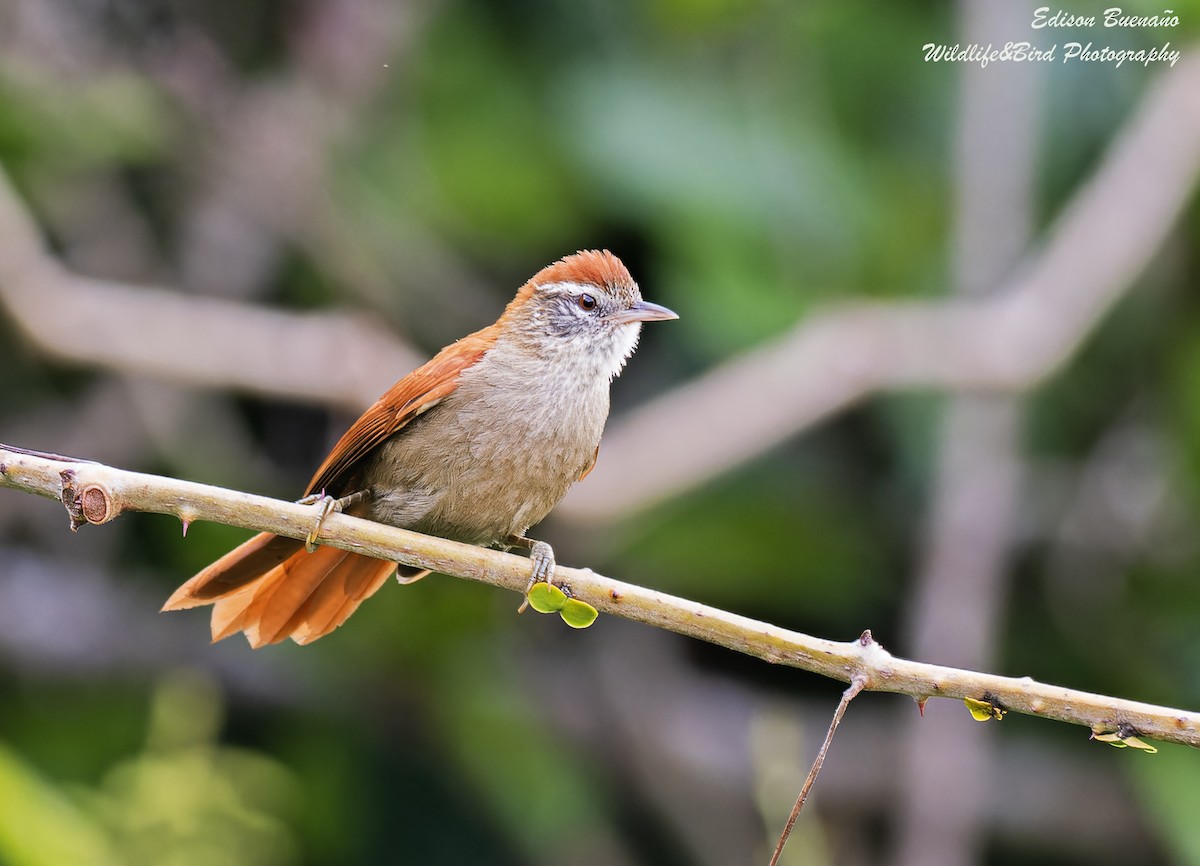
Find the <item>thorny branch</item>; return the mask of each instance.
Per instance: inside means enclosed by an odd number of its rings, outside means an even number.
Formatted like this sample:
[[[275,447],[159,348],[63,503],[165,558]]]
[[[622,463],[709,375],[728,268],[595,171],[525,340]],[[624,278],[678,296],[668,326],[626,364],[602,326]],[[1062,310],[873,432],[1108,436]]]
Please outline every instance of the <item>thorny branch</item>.
[[[894,658],[876,642],[837,642],[794,632],[696,602],[604,577],[589,570],[558,566],[555,581],[573,596],[607,613],[702,640],[770,662],[791,666],[848,683],[862,677],[864,690],[906,694],[921,702],[930,697],[969,699],[994,708],[997,717],[1007,711],[1044,717],[1088,727],[1095,734],[1117,734],[1124,738],[1138,735],[1200,747],[1200,713],[1153,705],[1044,684],[1027,677],[1014,678]],[[313,507],[191,482],[0,446],[0,485],[66,502],[73,524],[109,522],[125,510],[172,514],[185,523],[206,520],[303,539],[313,524]],[[529,576],[529,561],[523,557],[415,533],[336,513],[324,521],[321,543],[523,593]]]

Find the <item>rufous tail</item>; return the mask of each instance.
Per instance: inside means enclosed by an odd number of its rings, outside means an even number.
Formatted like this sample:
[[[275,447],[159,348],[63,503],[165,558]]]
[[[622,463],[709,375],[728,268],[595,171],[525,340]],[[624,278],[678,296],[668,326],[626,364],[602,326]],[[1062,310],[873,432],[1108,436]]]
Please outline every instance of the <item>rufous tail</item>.
[[[395,570],[397,564],[325,546],[307,553],[304,542],[262,532],[207,567],[177,589],[161,610],[168,611],[212,604],[212,640],[218,641],[242,631],[255,649],[290,638],[303,646],[340,627],[366,598],[374,594]]]

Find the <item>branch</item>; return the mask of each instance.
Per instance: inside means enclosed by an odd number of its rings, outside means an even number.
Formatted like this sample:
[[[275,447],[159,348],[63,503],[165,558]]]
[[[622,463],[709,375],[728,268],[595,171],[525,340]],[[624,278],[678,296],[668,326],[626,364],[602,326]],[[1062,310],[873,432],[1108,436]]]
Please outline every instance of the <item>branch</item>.
[[[1034,254],[985,300],[841,303],[815,313],[782,337],[756,348],[614,420],[604,438],[604,455],[586,485],[575,487],[554,514],[579,524],[611,519],[677,495],[750,460],[801,430],[876,392],[912,389],[1024,391],[1058,371],[1135,281],[1168,236],[1193,193],[1200,166],[1200,56],[1189,56],[1157,79],[1113,143],[1093,177],[1071,199]],[[688,430],[688,448],[675,447],[680,430]]]
[[[1039,251],[988,301],[838,304],[805,320],[783,337],[729,361],[612,422],[605,438],[605,456],[584,486],[576,487],[556,511],[556,519],[582,523],[611,519],[679,494],[750,460],[803,429],[874,392],[919,387],[949,390],[1025,390],[1055,372],[1131,285],[1162,244],[1192,194],[1200,164],[1200,58],[1189,55],[1157,79],[1091,179],[1067,205]],[[364,408],[402,372],[421,360],[399,340],[364,319],[274,312],[263,307],[79,277],[53,260],[23,203],[0,173],[0,307],[38,350],[60,359],[190,383],[302,399],[353,410]],[[689,448],[674,447],[680,428],[690,430]]]
[[[802,810],[825,760],[835,734],[849,704],[865,687],[865,679],[860,675],[856,675],[844,692],[835,711],[822,744],[818,751],[771,857],[769,866],[777,866],[787,841]],[[874,641],[869,631],[865,631],[859,640],[865,647]]]
[[[229,387],[248,392],[316,401],[357,412],[370,403],[403,371],[417,366],[423,358],[367,316],[337,312],[291,313],[214,297],[189,296],[171,291],[83,277],[69,272],[46,253],[37,227],[0,170],[0,308],[6,308],[21,334],[43,353],[59,359],[199,385]]]
[[[573,596],[607,613],[705,641],[770,662],[787,665],[849,683],[861,677],[865,690],[905,694],[921,701],[929,697],[971,699],[996,708],[1086,726],[1095,733],[1116,733],[1123,737],[1139,735],[1200,747],[1200,714],[1042,684],[1027,677],[1018,679],[895,658],[874,641],[835,642],[794,632],[708,606],[601,576],[591,571],[558,566],[555,581]],[[130,510],[174,515],[185,523],[206,520],[303,539],[314,523],[313,507],[176,479],[122,470],[96,463],[0,446],[0,485],[58,500],[66,505],[74,529],[84,523],[103,524]],[[331,514],[325,522],[320,540],[327,545],[524,593],[531,565],[524,557],[429,536],[341,514]]]
[[[943,406],[929,504],[913,585],[905,594],[902,619],[905,649],[915,655],[982,669],[992,666],[999,654],[1024,484],[1028,483],[1023,446],[1024,394],[955,394]],[[986,298],[1026,255],[1034,225],[1040,112],[1010,110],[1012,106],[1034,104],[1047,75],[1030,64],[1013,64],[1000,74],[971,65],[958,72],[958,105],[954,115],[956,215],[953,236],[953,288],[960,298]],[[996,742],[988,730],[966,725],[947,713],[927,720],[909,715],[898,728],[901,775],[896,798],[894,840],[888,866],[950,866],[975,860],[989,829],[989,789],[974,780],[993,776]],[[959,36],[963,43],[986,42],[1022,28],[1027,10],[1016,4],[974,0],[957,0]],[[955,826],[954,833],[940,833],[944,826]]]

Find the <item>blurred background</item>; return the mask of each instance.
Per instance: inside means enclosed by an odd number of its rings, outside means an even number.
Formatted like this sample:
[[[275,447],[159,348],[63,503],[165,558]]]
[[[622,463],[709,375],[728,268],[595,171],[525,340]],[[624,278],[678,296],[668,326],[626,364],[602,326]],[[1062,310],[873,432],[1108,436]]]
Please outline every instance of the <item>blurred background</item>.
[[[648,298],[678,310],[680,322],[651,328],[614,393],[614,410],[596,471],[538,531],[565,562],[835,640],[869,629],[894,653],[1186,708],[1200,708],[1200,329],[1198,215],[1191,196],[1200,159],[1200,3],[1175,2],[1173,28],[1031,28],[1035,2],[898,3],[658,0],[643,3],[336,0],[5,0],[0,18],[0,442],[293,499],[346,425],[383,389],[445,343],[492,321],[518,286],[542,266],[579,248],[608,247],[624,259]],[[843,686],[608,616],[579,633],[552,617],[516,616],[512,594],[447,578],[385,588],[336,633],[311,646],[249,650],[239,637],[210,647],[206,612],[157,614],[170,590],[249,533],[137,513],[73,536],[59,504],[0,491],[0,864],[726,864],[765,863]],[[1021,716],[977,725],[960,703],[865,694],[852,705],[784,864],[1200,864],[1200,753],[1168,745],[1152,756],[1088,741],[1087,730]],[[925,43],[1060,43],[1055,63],[925,63]],[[1178,64],[1062,63],[1064,42],[1137,49],[1172,44]],[[1101,4],[1069,4],[1067,12],[1101,16]]]

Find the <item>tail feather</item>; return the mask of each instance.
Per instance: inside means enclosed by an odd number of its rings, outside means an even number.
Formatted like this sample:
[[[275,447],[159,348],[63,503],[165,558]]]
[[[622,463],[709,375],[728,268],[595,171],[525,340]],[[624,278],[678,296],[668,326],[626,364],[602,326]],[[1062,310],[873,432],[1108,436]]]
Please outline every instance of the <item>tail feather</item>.
[[[212,641],[215,643],[241,631],[242,627],[239,622],[247,607],[253,602],[256,592],[257,584],[251,584],[241,590],[214,602],[211,618],[211,627]]]
[[[283,629],[300,645],[307,644],[339,627],[358,607],[367,598],[374,594],[392,574],[395,564],[355,555],[352,561],[345,564],[334,577],[322,584],[295,613]]]
[[[270,581],[270,585],[255,593],[255,598],[241,618],[246,635],[253,647],[278,642],[289,635],[279,633],[298,609],[325,583],[335,584],[339,582],[337,576],[345,559],[353,555],[336,548],[320,547],[310,554],[306,552],[292,556],[273,571],[264,582]]]
[[[261,533],[208,567],[180,587],[163,607],[166,611],[213,603],[212,634],[214,642],[243,631],[254,649],[289,638],[305,645],[335,630],[355,611],[360,603],[379,589],[396,568],[396,564],[326,546],[307,553],[302,542]]]
[[[184,609],[204,605],[226,597],[259,578],[303,548],[304,542],[268,533],[260,533],[208,566],[178,588],[163,606],[162,611]]]

